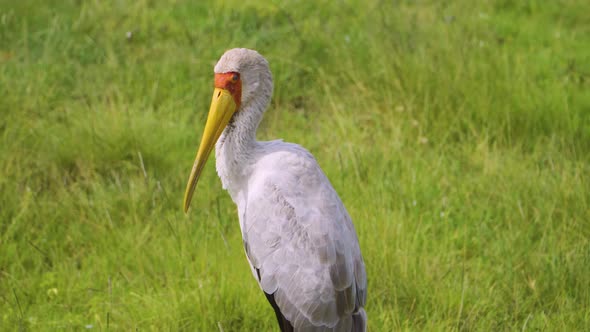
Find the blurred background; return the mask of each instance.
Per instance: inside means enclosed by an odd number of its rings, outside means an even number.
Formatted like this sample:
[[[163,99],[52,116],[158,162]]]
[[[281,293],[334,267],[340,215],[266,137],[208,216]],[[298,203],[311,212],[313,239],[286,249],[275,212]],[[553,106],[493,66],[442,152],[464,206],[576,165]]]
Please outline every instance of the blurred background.
[[[369,286],[367,307],[370,331],[590,330],[590,2],[584,0],[556,1],[271,1],[18,1],[0,0],[0,330],[105,330],[269,331],[276,329],[274,314],[252,277],[243,252],[235,205],[221,187],[212,159],[203,174],[189,215],[182,214],[182,197],[209,106],[213,85],[213,66],[224,51],[238,46],[256,49],[269,60],[275,81],[274,98],[258,133],[259,140],[282,139],[301,144],[313,153],[343,200],[355,224],[367,267]]]

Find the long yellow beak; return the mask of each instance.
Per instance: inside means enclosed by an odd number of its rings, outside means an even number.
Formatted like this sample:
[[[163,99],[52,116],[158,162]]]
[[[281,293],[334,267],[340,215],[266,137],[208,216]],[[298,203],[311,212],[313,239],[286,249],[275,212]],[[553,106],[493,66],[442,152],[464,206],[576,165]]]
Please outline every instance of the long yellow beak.
[[[215,144],[237,109],[236,104],[230,92],[227,90],[219,88],[215,88],[207,120],[199,148],[196,157],[187,185],[184,197],[183,209],[185,213],[188,211],[195,188],[201,173]]]

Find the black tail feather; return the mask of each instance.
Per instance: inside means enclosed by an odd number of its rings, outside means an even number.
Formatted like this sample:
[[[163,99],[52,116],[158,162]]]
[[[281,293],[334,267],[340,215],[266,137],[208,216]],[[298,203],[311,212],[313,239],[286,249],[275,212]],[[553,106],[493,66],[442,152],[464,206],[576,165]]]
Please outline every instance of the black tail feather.
[[[352,314],[352,331],[355,332],[366,332],[367,328],[367,317],[366,313],[362,307],[358,312]]]
[[[273,308],[275,312],[277,319],[281,332],[292,332],[295,330],[294,329],[292,325],[285,317],[281,312],[274,298],[274,294],[269,294],[265,292],[266,293],[264,293],[267,299]]]

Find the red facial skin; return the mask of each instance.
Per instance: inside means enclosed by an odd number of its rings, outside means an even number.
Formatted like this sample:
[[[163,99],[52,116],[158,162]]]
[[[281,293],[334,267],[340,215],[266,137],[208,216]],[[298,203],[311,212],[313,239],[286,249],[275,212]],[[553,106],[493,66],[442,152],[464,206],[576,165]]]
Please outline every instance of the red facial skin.
[[[242,82],[240,78],[240,74],[236,72],[229,72],[225,73],[219,73],[215,74],[215,88],[219,88],[223,89],[228,90],[234,99],[236,106],[236,110],[240,109],[242,89]]]

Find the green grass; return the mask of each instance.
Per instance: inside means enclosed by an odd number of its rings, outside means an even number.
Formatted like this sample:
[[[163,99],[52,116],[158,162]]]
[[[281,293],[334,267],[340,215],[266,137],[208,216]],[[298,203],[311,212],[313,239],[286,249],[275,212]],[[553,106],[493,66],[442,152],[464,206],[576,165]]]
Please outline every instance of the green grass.
[[[211,159],[204,173],[189,216],[181,212],[182,197],[212,93],[212,66],[226,48],[243,47],[255,48],[269,59],[277,88],[258,135],[260,139],[281,138],[304,145],[315,155],[353,216],[367,267],[369,286],[367,309],[371,331],[539,331],[580,331],[590,329],[590,26],[588,1],[415,1],[261,2],[255,1],[0,1],[0,330],[131,330],[276,331],[274,315],[250,273],[244,254],[234,204],[220,185]]]

